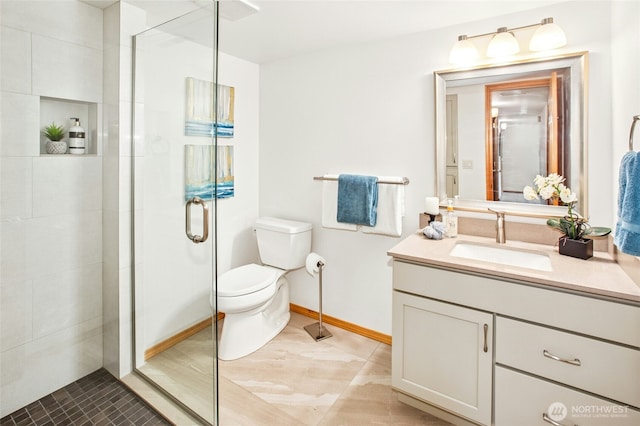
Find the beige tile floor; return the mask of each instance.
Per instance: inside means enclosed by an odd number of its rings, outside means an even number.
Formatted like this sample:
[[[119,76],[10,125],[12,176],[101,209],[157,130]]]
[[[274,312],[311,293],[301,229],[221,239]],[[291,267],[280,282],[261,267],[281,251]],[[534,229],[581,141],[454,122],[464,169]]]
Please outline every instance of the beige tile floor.
[[[312,339],[302,327],[315,321],[292,312],[291,322],[279,335],[255,353],[234,361],[219,361],[219,417],[221,425],[418,425],[446,426],[450,424],[396,400],[396,392],[391,389],[391,349],[388,345],[330,326],[333,337],[317,342]],[[140,370],[206,419],[213,419],[213,372],[211,330],[207,329],[149,360]]]

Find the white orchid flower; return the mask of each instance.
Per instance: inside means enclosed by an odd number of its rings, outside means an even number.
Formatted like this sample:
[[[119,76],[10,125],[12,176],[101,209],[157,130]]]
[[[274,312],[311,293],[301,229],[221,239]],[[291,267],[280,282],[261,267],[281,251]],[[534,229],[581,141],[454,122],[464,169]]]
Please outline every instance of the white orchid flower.
[[[563,176],[559,175],[556,173],[551,173],[547,178],[547,182],[551,185],[558,185],[562,183],[565,179]]]
[[[539,192],[540,196],[544,199],[547,200],[551,198],[555,195],[556,195],[556,192],[554,187],[550,185],[549,185],[542,187]]]
[[[538,199],[538,193],[530,186],[526,186],[523,190],[523,195],[526,200],[534,200]]]
[[[573,194],[570,189],[565,187],[560,193],[560,199],[561,199],[563,203],[568,204],[572,203],[577,202],[577,196],[574,192]]]
[[[547,178],[540,175],[537,175],[535,179],[534,178],[534,183],[538,189],[542,188],[542,187],[546,186]]]

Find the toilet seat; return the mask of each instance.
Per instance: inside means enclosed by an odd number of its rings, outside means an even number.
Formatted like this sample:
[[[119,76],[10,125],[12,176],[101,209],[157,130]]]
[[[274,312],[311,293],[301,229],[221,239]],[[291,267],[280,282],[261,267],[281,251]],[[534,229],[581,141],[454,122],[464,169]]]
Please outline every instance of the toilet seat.
[[[217,287],[217,293],[219,297],[237,297],[257,292],[266,288],[276,283],[278,275],[277,271],[272,268],[254,264],[248,264],[231,270],[223,274],[218,278]]]

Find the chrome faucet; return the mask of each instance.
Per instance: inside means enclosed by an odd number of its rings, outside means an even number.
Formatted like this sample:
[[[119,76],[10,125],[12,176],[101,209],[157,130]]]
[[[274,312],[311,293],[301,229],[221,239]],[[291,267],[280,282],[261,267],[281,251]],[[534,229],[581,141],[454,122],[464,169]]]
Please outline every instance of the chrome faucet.
[[[506,243],[505,224],[505,211],[497,211],[489,208],[488,210],[496,214],[496,242],[502,244]]]

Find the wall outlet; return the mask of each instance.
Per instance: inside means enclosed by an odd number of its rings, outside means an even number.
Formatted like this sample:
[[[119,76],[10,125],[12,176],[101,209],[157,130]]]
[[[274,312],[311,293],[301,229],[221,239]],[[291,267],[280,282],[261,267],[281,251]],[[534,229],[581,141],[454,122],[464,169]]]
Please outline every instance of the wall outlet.
[[[465,169],[472,169],[473,167],[473,160],[463,160],[462,163],[462,168]]]

